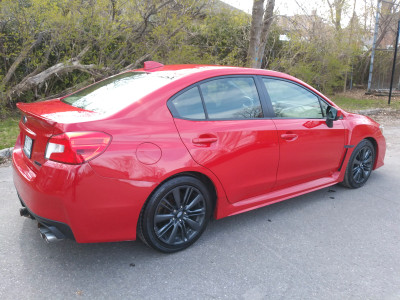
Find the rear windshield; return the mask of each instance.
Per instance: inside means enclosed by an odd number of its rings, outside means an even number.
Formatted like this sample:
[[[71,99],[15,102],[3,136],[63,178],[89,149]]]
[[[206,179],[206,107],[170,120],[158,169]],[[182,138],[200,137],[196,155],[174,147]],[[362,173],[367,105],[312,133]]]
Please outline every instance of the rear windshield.
[[[79,108],[96,112],[110,114],[118,111],[128,106],[146,95],[167,84],[175,78],[166,72],[149,73],[141,72],[129,72],[127,73],[123,73],[101,81],[62,99],[63,102]]]

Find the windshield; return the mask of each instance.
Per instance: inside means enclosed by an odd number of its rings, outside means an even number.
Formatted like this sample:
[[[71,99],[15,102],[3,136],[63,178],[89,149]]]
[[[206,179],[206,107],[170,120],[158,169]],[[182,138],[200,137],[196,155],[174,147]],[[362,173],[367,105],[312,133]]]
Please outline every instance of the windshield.
[[[168,76],[171,74],[163,74],[163,72],[152,73],[138,72],[129,72],[117,75],[92,85],[65,98],[62,101],[75,107],[100,113],[104,113],[111,114],[120,110],[140,99],[146,95],[171,82],[175,78],[172,76]]]

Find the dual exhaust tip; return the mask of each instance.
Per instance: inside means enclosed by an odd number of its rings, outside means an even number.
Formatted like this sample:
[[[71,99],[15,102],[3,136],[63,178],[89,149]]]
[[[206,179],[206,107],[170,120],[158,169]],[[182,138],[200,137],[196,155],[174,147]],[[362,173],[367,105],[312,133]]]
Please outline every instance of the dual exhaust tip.
[[[57,238],[57,236],[53,233],[51,229],[47,227],[42,224],[38,223],[39,227],[39,232],[42,239],[47,243],[51,243],[62,240],[62,239]],[[31,214],[26,207],[22,207],[24,208],[20,208],[20,215],[31,219],[35,219]]]

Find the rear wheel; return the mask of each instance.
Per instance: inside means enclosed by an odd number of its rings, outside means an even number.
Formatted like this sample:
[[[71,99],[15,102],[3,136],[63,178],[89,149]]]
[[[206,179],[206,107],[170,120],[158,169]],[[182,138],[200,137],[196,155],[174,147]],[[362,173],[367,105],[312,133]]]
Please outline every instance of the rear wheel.
[[[362,140],[356,147],[353,152],[348,163],[346,170],[345,176],[342,184],[350,188],[358,188],[364,185],[367,181],[372,171],[373,166],[375,161],[375,150],[373,144],[368,140]]]
[[[183,250],[195,242],[201,235],[204,231],[206,227],[211,214],[211,201],[209,192],[205,185],[199,180],[193,177],[187,176],[181,176],[173,179],[162,184],[150,198],[141,214],[138,227],[139,235],[146,244],[155,249],[160,251],[169,253]]]

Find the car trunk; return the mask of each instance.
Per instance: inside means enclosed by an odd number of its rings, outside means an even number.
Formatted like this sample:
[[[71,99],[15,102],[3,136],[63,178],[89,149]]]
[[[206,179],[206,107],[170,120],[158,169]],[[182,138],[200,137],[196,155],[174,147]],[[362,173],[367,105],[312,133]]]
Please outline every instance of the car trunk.
[[[19,124],[20,130],[21,147],[23,148],[26,158],[26,159],[30,161],[30,165],[38,169],[47,160],[45,157],[46,147],[50,137],[53,135],[63,133],[63,128],[65,124],[87,121],[89,116],[97,115],[95,113],[66,104],[57,99],[42,102],[28,103],[18,103],[17,106],[22,114],[21,120]],[[33,139],[30,143],[29,139]]]

